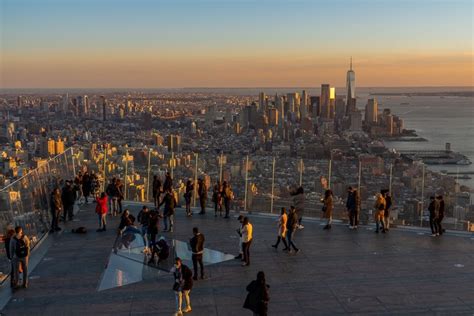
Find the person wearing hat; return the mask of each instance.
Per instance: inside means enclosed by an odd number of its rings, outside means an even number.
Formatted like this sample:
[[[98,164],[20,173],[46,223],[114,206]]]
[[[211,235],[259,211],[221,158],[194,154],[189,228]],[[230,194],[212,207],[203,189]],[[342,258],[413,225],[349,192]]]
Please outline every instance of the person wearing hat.
[[[242,240],[242,232],[243,222],[244,216],[240,215],[238,216],[238,220],[240,224],[236,231],[239,236],[239,255],[234,257],[236,258],[234,259],[242,259],[243,257]]]

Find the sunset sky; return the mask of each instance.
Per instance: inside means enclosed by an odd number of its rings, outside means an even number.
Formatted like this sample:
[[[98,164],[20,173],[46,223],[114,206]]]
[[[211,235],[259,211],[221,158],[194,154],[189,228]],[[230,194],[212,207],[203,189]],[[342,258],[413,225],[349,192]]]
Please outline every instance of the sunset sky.
[[[473,86],[474,61],[473,44],[473,2],[469,0],[333,0],[165,0],[0,0],[0,88],[103,88],[107,87],[152,88],[183,87],[266,87],[319,86],[322,82],[344,87],[350,56],[353,56],[357,86]]]

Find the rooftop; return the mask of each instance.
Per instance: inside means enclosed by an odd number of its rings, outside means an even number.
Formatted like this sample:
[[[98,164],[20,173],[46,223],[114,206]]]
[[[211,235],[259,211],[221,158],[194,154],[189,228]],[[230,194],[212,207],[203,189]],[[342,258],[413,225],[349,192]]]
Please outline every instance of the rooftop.
[[[254,241],[251,247],[251,266],[243,267],[228,254],[238,254],[238,241],[235,229],[239,226],[235,216],[228,220],[214,216],[212,211],[204,216],[185,217],[183,210],[177,210],[175,233],[162,233],[169,240],[174,239],[175,250],[179,256],[186,257],[186,250],[180,242],[187,242],[192,234],[192,227],[198,226],[206,238],[205,247],[212,251],[216,263],[205,265],[208,279],[195,282],[191,295],[193,315],[250,315],[242,307],[246,294],[245,286],[255,278],[258,271],[265,271],[270,290],[269,315],[364,314],[458,314],[472,315],[474,311],[474,294],[472,287],[474,280],[474,238],[470,235],[448,233],[438,239],[430,237],[427,230],[413,229],[393,229],[387,234],[375,234],[371,226],[360,227],[358,231],[349,230],[343,225],[334,225],[331,231],[322,230],[320,221],[306,220],[304,229],[297,232],[295,242],[301,250],[297,255],[290,255],[269,246],[276,240],[276,217],[260,214],[249,215],[254,227]],[[49,236],[33,253],[32,264],[37,266],[30,273],[30,287],[26,290],[19,290],[12,295],[2,312],[7,315],[89,315],[105,314],[126,315],[172,315],[174,311],[173,277],[165,269],[157,269],[143,264],[143,254],[136,249],[115,255],[112,250],[119,218],[110,218],[107,233],[96,233],[97,221],[93,204],[81,206],[74,222],[68,222],[61,233]],[[81,226],[87,227],[88,234],[72,234],[69,230]],[[126,206],[136,213],[141,205],[130,202]],[[3,293],[8,290],[4,284]]]

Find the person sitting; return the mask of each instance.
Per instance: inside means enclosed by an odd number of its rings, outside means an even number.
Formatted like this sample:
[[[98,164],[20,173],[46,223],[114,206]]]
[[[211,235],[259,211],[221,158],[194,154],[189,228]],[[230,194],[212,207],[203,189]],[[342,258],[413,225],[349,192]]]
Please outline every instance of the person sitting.
[[[148,264],[152,264],[153,263],[158,264],[163,261],[167,259],[168,259],[170,252],[170,247],[166,241],[165,237],[161,236],[158,241],[158,242],[152,245],[152,253],[149,261]],[[155,254],[157,254],[158,260],[158,262],[155,262]]]

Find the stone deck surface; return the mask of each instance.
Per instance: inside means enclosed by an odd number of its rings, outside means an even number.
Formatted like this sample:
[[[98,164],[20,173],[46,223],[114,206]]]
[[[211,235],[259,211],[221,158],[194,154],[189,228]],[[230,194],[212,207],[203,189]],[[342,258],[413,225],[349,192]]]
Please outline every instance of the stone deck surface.
[[[265,271],[270,290],[269,315],[337,315],[341,314],[380,315],[474,315],[474,238],[446,235],[441,238],[431,238],[426,231],[406,231],[393,229],[387,234],[376,234],[368,227],[362,227],[357,231],[351,231],[344,225],[334,225],[332,231],[324,231],[318,221],[305,223],[305,229],[297,232],[295,242],[302,251],[293,256],[269,246],[276,241],[276,219],[268,216],[250,215],[254,228],[254,239],[251,249],[251,266],[242,268],[238,260],[227,261],[205,267],[208,279],[196,282],[191,293],[193,312],[189,315],[253,315],[242,307],[246,294],[245,288],[261,269]],[[174,315],[173,277],[167,273],[149,273],[149,268],[145,268],[143,281],[98,292],[98,287],[111,253],[119,218],[110,218],[107,233],[96,233],[97,221],[93,205],[83,206],[76,217],[78,221],[67,223],[64,232],[47,238],[53,238],[52,245],[31,274],[29,289],[16,291],[2,313],[10,315]],[[192,236],[192,227],[198,226],[206,238],[205,247],[227,253],[236,254],[238,250],[235,229],[239,226],[234,214],[231,219],[215,218],[211,212],[203,216],[196,215],[187,219],[179,209],[174,233],[161,233],[168,238],[186,241]],[[69,229],[83,225],[90,231],[84,235],[71,234]],[[125,205],[135,212],[140,208],[136,205]]]

